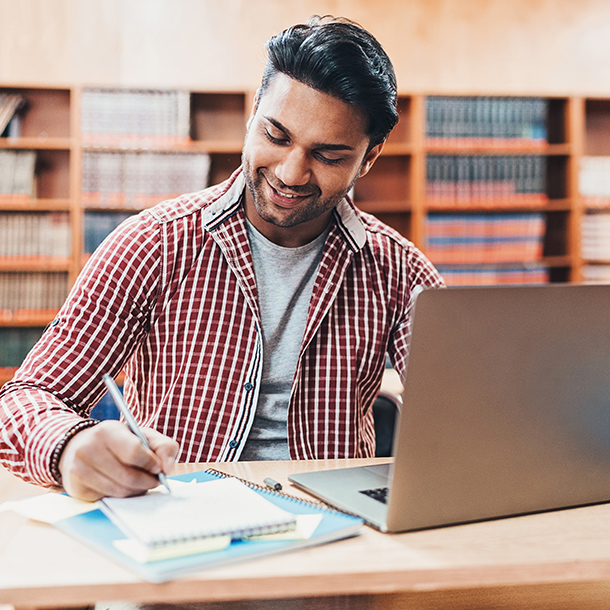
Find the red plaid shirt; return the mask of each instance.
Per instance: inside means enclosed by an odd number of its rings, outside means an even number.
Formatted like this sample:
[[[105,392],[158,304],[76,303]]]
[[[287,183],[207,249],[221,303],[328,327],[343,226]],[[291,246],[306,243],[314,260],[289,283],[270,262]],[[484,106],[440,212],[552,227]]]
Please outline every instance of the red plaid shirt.
[[[252,425],[262,373],[262,342],[254,272],[241,196],[245,187],[240,169],[228,181],[204,191],[165,202],[126,221],[91,257],[54,322],[26,359],[13,380],[0,391],[0,458],[5,466],[23,478],[44,485],[56,485],[51,466],[54,450],[75,425],[80,424],[105,391],[102,373],[118,374],[125,367],[125,397],[141,426],[153,427],[180,443],[180,462],[225,461],[238,459]],[[406,365],[413,287],[443,284],[435,269],[410,242],[371,216],[358,211],[345,199],[336,209],[316,277],[288,411],[288,439],[292,459],[372,456],[375,445],[372,405],[380,387],[387,352],[401,375]]]

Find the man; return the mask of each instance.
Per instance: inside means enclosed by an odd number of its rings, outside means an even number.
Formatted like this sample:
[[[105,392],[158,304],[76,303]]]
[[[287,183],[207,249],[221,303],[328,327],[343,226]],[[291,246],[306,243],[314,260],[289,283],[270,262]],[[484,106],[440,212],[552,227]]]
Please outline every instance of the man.
[[[299,459],[374,455],[375,440],[371,406],[379,390],[387,353],[398,372],[404,374],[414,288],[443,285],[435,269],[411,243],[371,216],[356,211],[347,195],[357,178],[369,172],[397,119],[395,78],[392,65],[378,42],[362,28],[344,20],[314,18],[309,24],[293,27],[268,41],[268,64],[248,123],[241,168],[220,185],[161,204],[125,222],[93,255],[53,323],[0,394],[1,441],[0,456],[4,465],[27,480],[46,486],[60,485],[73,496],[89,500],[140,493],[156,485],[159,471],[169,472],[175,459],[192,462],[245,459]],[[104,392],[103,373],[115,375],[125,369],[125,398],[149,438],[150,452],[119,422],[95,422],[86,416]]]

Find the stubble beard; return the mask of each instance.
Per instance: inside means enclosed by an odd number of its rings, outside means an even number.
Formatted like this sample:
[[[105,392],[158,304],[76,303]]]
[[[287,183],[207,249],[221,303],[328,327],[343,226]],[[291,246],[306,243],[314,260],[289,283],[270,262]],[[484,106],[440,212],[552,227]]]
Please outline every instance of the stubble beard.
[[[254,171],[246,160],[242,159],[243,172],[246,184],[253,198],[255,207],[260,217],[267,222],[278,227],[287,228],[294,227],[302,223],[313,220],[334,209],[351,189],[358,176],[352,182],[344,192],[325,199],[321,198],[319,191],[312,193],[306,203],[292,210],[284,209],[281,216],[274,212],[275,207],[273,203],[268,201],[265,192],[267,181],[261,169]]]

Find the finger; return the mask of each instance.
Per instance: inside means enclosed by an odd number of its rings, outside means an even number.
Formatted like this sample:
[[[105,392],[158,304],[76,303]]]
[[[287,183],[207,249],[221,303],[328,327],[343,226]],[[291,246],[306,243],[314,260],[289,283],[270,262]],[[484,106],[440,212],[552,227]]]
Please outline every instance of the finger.
[[[166,474],[170,474],[173,470],[179,450],[179,444],[173,439],[153,429],[144,429],[143,431],[148,441],[150,448],[161,461],[162,465],[162,471]]]
[[[113,435],[104,437],[107,444],[107,448],[115,455],[116,459],[126,466],[148,472],[155,476],[162,470],[162,461],[152,448],[147,448],[138,437],[133,434],[125,425],[119,424],[120,428],[113,431]]]

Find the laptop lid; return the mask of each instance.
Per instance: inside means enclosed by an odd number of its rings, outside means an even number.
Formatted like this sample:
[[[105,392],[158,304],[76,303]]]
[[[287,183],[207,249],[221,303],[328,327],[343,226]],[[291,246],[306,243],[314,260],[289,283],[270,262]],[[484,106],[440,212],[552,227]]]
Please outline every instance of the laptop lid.
[[[411,346],[401,416],[395,439],[395,456],[387,505],[380,516],[368,521],[385,531],[404,531],[537,512],[610,500],[610,286],[553,284],[537,286],[462,288],[421,292],[415,305]],[[335,470],[323,483],[323,494],[315,490],[321,483],[299,477],[293,482],[343,509],[362,514],[348,505],[350,495],[361,503],[363,480],[356,481],[361,489],[344,490],[347,480],[357,478]]]

